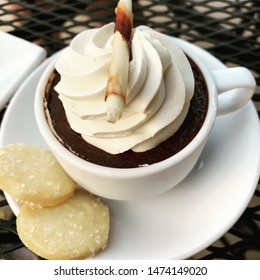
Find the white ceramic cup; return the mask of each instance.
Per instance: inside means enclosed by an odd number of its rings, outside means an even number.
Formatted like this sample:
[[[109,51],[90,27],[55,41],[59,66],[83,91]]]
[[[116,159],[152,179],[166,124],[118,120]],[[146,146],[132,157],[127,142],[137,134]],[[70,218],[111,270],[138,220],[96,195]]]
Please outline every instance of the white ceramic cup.
[[[188,145],[175,155],[163,161],[148,166],[133,168],[112,168],[97,165],[84,160],[78,157],[65,148],[54,136],[46,120],[43,103],[46,84],[54,68],[55,61],[51,63],[42,76],[37,87],[35,98],[35,110],[36,120],[40,131],[47,144],[67,173],[82,187],[93,193],[106,198],[120,200],[128,200],[141,199],[155,196],[168,190],[175,186],[185,178],[190,172],[196,163],[203,149],[212,129],[217,115],[229,113],[240,108],[250,100],[254,92],[256,84],[251,72],[247,68],[240,67],[211,71],[207,67],[193,50],[190,49],[188,45],[179,40],[175,40],[189,57],[191,57],[200,69],[206,81],[209,98],[209,105],[207,114],[204,123],[199,132],[195,137]]]

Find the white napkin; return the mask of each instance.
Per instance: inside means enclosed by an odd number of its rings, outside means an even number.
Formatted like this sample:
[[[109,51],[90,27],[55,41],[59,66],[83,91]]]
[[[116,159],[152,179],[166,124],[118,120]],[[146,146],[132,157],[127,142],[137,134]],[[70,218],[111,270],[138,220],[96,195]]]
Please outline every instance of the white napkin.
[[[46,56],[46,51],[39,46],[17,37],[2,31],[0,31],[0,110],[5,106],[15,92],[16,90],[23,81],[36,67]]]

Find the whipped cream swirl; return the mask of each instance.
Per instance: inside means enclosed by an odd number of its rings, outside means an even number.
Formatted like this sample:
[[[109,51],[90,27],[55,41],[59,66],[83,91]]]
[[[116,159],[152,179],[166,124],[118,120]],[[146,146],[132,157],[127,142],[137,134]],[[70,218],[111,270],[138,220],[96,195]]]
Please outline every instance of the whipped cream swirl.
[[[153,148],[174,134],[182,124],[188,111],[194,88],[194,78],[189,62],[183,52],[173,39],[144,26],[133,29],[132,50],[132,59],[130,63],[128,88],[126,96],[126,105],[121,119],[115,123],[111,123],[106,120],[106,113],[105,94],[108,77],[108,71],[112,49],[112,40],[114,32],[114,22],[101,28],[83,31],[74,38],[69,47],[64,50],[57,61],[55,66],[62,78],[55,88],[64,107],[68,121],[72,129],[81,135],[85,141],[109,153],[114,154],[122,153],[131,149],[136,152],[142,152]]]

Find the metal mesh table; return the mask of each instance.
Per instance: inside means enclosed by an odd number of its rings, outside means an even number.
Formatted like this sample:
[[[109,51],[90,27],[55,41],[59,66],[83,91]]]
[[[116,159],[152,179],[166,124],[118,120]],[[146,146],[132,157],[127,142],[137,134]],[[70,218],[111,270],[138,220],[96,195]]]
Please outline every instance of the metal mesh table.
[[[160,0],[140,0],[133,3],[135,18],[135,25],[145,24],[161,32],[181,38],[193,43],[205,49],[229,66],[243,65],[252,71],[256,79],[258,85],[253,98],[254,103],[259,113],[260,109],[260,0],[189,0],[185,1],[179,0],[172,1]],[[95,0],[97,1],[83,0],[71,1],[63,0],[55,1],[30,0],[26,1],[0,1],[0,29],[44,47],[50,55],[66,46],[77,33],[88,28],[98,27],[108,22],[114,21],[114,15],[113,11],[117,1]],[[260,213],[260,191],[259,184],[251,202],[239,220],[223,237],[206,249],[193,257],[195,259],[260,259],[260,236],[259,231]],[[15,253],[23,246],[16,233],[16,222],[14,217],[8,221],[0,217],[0,259],[12,259],[20,255]],[[8,204],[4,198],[0,202],[0,211]],[[3,109],[0,118],[5,113]]]

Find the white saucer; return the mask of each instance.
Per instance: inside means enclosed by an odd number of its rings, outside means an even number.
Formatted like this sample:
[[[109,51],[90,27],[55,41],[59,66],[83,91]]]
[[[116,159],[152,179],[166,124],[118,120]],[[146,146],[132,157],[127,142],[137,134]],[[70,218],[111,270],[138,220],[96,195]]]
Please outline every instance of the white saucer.
[[[186,259],[209,246],[231,228],[245,210],[254,192],[259,177],[260,163],[260,133],[258,116],[251,100],[246,106],[234,113],[224,116],[218,117],[214,129],[198,163],[190,175],[180,184],[168,192],[156,198],[142,201],[129,202],[107,201],[111,210],[111,233],[109,245],[106,250],[97,255],[96,259]],[[33,110],[33,103],[35,88],[40,75],[49,62],[47,61],[30,76],[20,88],[11,102],[4,117],[0,134],[0,144],[5,145],[11,143],[23,142],[47,147],[36,126]],[[207,64],[212,69],[224,67],[222,63],[206,52],[197,47],[193,47]],[[10,205],[15,213],[19,210],[10,197],[8,197]]]
[[[42,61],[46,56],[46,52],[44,49],[37,45],[2,31],[0,31],[0,86],[1,90],[0,99],[0,110],[3,108],[15,92],[22,82]]]

